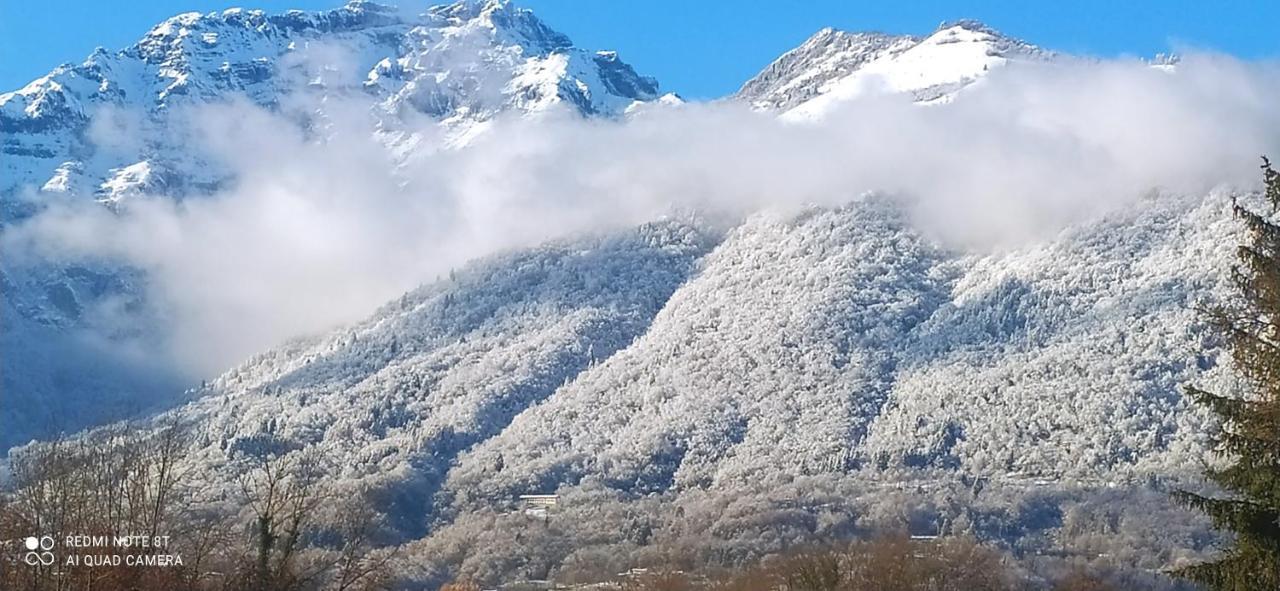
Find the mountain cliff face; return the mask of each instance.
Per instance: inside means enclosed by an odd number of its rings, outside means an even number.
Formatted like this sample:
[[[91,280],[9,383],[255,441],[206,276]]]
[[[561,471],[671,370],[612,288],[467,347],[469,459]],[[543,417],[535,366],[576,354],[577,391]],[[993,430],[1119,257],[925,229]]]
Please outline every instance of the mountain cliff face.
[[[975,21],[945,23],[927,37],[899,36],[876,33],[852,33],[829,28],[823,29],[798,47],[784,54],[744,85],[733,97],[757,108],[780,111],[791,117],[804,118],[820,117],[840,101],[873,92],[888,92],[905,94],[922,103],[950,100],[962,88],[979,80],[990,71],[1012,61],[1047,59],[1051,54],[1034,46],[1006,36]]]

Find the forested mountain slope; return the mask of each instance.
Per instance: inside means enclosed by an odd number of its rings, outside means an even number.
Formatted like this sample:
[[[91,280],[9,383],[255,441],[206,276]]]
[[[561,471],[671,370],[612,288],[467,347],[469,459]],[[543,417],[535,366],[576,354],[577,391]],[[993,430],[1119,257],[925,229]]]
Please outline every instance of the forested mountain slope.
[[[913,229],[903,207],[893,199],[865,195],[842,207],[758,215],[727,232],[671,220],[588,242],[558,243],[485,261],[408,295],[358,326],[261,355],[210,383],[202,399],[165,416],[191,424],[198,445],[190,457],[203,489],[225,496],[253,458],[316,453],[334,462],[333,488],[365,490],[392,519],[402,540],[420,539],[421,578],[441,577],[440,544],[525,526],[520,516],[502,517],[520,494],[556,492],[662,521],[666,511],[700,511],[712,523],[730,518],[732,499],[757,499],[760,510],[789,497],[793,512],[759,514],[753,527],[727,535],[724,552],[741,552],[793,527],[796,541],[822,535],[812,519],[844,519],[846,528],[870,527],[893,498],[921,528],[967,531],[1035,548],[1078,530],[1062,530],[1064,511],[1128,513],[1115,487],[1140,497],[1150,484],[1193,475],[1203,455],[1205,416],[1183,399],[1180,383],[1230,383],[1194,307],[1218,296],[1233,246],[1219,238],[1234,231],[1223,195],[1201,198],[1157,196],[1063,232],[1044,243],[982,254],[952,252]],[[1172,542],[1125,530],[1111,536],[1130,536],[1154,561]],[[457,559],[469,565],[500,550],[476,547]],[[610,516],[576,526],[609,529]],[[548,549],[546,569],[565,557]],[[851,495],[833,506],[830,495]]]
[[[569,241],[502,256],[475,265],[390,303],[368,321],[320,339],[304,341],[258,356],[210,383],[202,399],[173,413],[192,426],[202,447],[193,458],[201,474],[203,491],[233,491],[240,460],[315,448],[343,468],[332,477],[380,489],[398,504],[398,517],[409,532],[422,532],[431,511],[431,498],[460,452],[501,432],[515,416],[550,396],[584,370],[631,344],[671,295],[696,269],[697,260],[718,240],[715,232],[686,222],[658,222],[607,237]]]

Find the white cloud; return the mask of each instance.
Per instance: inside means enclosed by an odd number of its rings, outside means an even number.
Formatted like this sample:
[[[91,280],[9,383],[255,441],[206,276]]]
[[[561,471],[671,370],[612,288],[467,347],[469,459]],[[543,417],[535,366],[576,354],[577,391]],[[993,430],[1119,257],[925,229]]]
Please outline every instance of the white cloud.
[[[988,248],[1031,240],[1157,189],[1198,194],[1220,184],[1252,185],[1260,154],[1280,154],[1280,70],[1216,55],[1191,55],[1171,73],[1133,61],[1068,61],[1053,65],[1021,65],[994,72],[949,104],[921,108],[895,96],[869,96],[849,102],[818,124],[793,124],[727,102],[651,108],[624,122],[588,121],[562,114],[528,119],[503,117],[464,150],[424,149],[400,162],[369,133],[369,104],[326,102],[320,121],[328,140],[317,143],[297,126],[296,109],[283,117],[237,102],[193,110],[191,120],[210,148],[236,172],[238,183],[215,196],[184,200],[140,199],[116,214],[94,206],[60,205],[5,233],[5,250],[57,259],[104,258],[145,269],[151,279],[150,296],[170,313],[172,355],[205,375],[288,338],[358,319],[398,294],[478,256],[574,233],[636,223],[679,207],[741,215],[766,208],[842,202],[868,190],[900,194],[914,209],[923,228],[958,247]],[[122,125],[113,119],[100,124],[106,131]],[[438,129],[411,129],[434,139]]]

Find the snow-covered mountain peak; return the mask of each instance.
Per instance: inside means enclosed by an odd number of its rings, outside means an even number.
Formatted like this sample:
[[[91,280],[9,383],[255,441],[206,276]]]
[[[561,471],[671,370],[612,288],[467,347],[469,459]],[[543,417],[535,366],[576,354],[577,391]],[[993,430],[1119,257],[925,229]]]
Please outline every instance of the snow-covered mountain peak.
[[[500,41],[522,47],[527,53],[540,54],[570,48],[573,44],[568,37],[548,27],[528,9],[517,7],[507,0],[462,0],[456,3],[432,7],[427,14],[439,26],[454,27],[453,35],[462,32],[473,32],[477,29],[484,29]]]
[[[430,7],[425,15],[434,19],[445,19],[455,26],[474,21],[492,28],[526,25],[544,26],[531,10],[517,6],[508,0],[460,0],[451,4],[443,4]]]
[[[453,3],[438,5],[428,8],[428,14],[446,18],[451,18],[466,21],[481,17],[490,17],[496,13],[508,13],[512,12],[531,13],[529,10],[516,8],[509,0],[459,0]]]
[[[979,47],[985,51],[989,56],[1007,59],[1025,59],[1043,57],[1048,54],[1044,50],[1013,37],[1007,35],[979,21],[971,19],[963,19],[954,21],[943,22],[933,33],[920,42],[920,46],[959,44],[967,44]]]
[[[735,96],[748,102],[756,108],[785,111],[821,94],[821,89],[827,84],[851,74],[865,64],[909,47],[919,41],[915,37],[890,35],[877,32],[850,32],[828,27],[820,30],[796,48],[785,53],[741,87]]]
[[[978,33],[985,34],[995,37],[1004,37],[1004,35],[997,30],[976,19],[964,18],[941,22],[933,35],[946,31],[965,31],[971,33]]]
[[[922,103],[950,100],[959,90],[982,77],[993,68],[1012,60],[1042,59],[1047,53],[1031,45],[1003,34],[974,19],[946,22],[925,38],[877,33],[852,33],[825,27],[798,47],[786,53],[742,87],[736,96],[757,108],[785,112],[788,117],[804,119],[821,118],[836,104],[870,92],[905,93]]]
[[[87,131],[94,116],[108,108],[139,113],[150,120],[155,131],[173,124],[160,121],[179,104],[198,104],[242,97],[269,110],[279,107],[290,95],[364,97],[377,105],[373,113],[383,131],[397,129],[404,114],[418,112],[448,124],[456,136],[503,111],[533,112],[562,107],[586,115],[620,116],[635,102],[659,98],[657,81],[641,76],[613,53],[575,48],[568,37],[546,26],[530,11],[505,0],[466,0],[416,11],[357,0],[335,9],[316,12],[290,11],[277,14],[241,8],[206,13],[188,12],[161,21],[132,46],[118,51],[97,50],[80,64],[65,64],[15,92],[0,94],[0,131],[8,136],[0,152],[0,201],[24,189],[90,187],[102,201],[116,202],[120,194],[106,194],[112,172],[145,162],[154,170],[170,170],[168,189],[175,192],[218,186],[227,176],[215,166],[183,164],[195,160],[191,145],[175,145],[163,135],[130,143],[142,149],[123,152],[94,145]]]

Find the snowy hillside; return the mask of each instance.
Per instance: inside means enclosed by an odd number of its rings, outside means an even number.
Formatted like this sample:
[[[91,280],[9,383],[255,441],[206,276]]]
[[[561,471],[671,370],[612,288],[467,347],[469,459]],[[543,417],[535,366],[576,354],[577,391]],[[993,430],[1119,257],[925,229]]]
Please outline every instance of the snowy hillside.
[[[923,103],[948,100],[960,89],[980,79],[990,71],[1011,61],[1043,59],[1050,55],[1036,47],[1006,36],[975,21],[945,23],[928,37],[898,36],[875,33],[851,33],[826,27],[797,48],[785,53],[742,87],[734,97],[757,108],[775,110],[797,118],[818,118],[841,101],[869,93],[886,92],[906,94]]]
[[[529,492],[608,490],[636,501],[658,493],[676,504],[817,478],[834,486],[983,480],[994,496],[1024,487],[1133,486],[1193,471],[1204,450],[1202,415],[1182,398],[1179,384],[1226,381],[1191,305],[1218,292],[1232,245],[1216,238],[1231,230],[1224,196],[1202,200],[1165,196],[1073,228],[1048,243],[983,256],[950,252],[916,233],[893,200],[867,196],[841,208],[756,217],[725,235],[670,221],[593,242],[557,244],[484,262],[405,297],[358,326],[257,357],[212,382],[201,400],[173,412],[194,427],[199,446],[191,456],[212,495],[233,482],[245,459],[266,453],[320,452],[342,467],[337,483],[371,488],[405,540],[421,539],[428,565],[445,540],[480,535],[472,518]]]
[[[299,342],[251,359],[211,383],[202,400],[174,412],[193,425],[206,447],[197,452],[203,468],[209,468],[205,488],[214,493],[236,483],[230,460],[315,446],[346,467],[336,480],[364,482],[402,503],[397,519],[406,534],[421,534],[432,493],[442,485],[455,456],[501,432],[515,416],[546,399],[580,373],[625,348],[646,329],[673,292],[696,271],[695,262],[716,243],[717,233],[695,225],[667,220],[608,237],[551,244],[482,262],[389,304],[368,321],[320,339]]]
[[[1197,356],[1193,298],[1208,293],[1216,270],[1232,251],[1209,242],[1222,202],[1183,213],[1174,205],[1074,230],[1051,245],[987,258],[951,257],[919,238],[888,207],[872,201],[833,212],[815,212],[791,223],[757,222],[740,228],[706,260],[703,272],[679,290],[638,343],[584,374],[465,457],[453,472],[452,487],[461,498],[499,498],[527,489],[595,475],[628,490],[721,488],[788,475],[932,467],[996,477],[1013,474],[1053,478],[1117,478],[1179,470],[1200,432],[1177,387],[1213,363]],[[1118,245],[1114,237],[1128,231],[1142,238]],[[1187,267],[1187,243],[1198,256]]]

